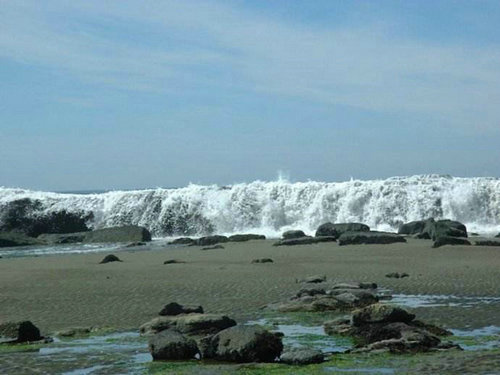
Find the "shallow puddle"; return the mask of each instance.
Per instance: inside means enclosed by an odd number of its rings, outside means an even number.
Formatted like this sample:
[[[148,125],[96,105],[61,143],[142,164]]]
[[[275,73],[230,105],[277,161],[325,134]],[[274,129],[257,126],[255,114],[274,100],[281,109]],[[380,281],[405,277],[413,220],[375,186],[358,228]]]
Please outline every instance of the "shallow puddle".
[[[500,327],[496,326],[490,326],[471,330],[466,330],[450,329],[453,334],[452,341],[460,345],[465,350],[469,351],[486,350],[500,348]]]

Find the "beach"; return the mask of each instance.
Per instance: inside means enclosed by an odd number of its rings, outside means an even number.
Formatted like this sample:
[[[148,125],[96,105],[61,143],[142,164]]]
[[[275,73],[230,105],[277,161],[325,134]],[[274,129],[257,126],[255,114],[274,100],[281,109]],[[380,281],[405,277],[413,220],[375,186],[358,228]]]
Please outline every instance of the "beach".
[[[395,294],[414,295],[441,295],[471,298],[478,297],[500,297],[500,247],[446,246],[436,249],[431,248],[432,241],[408,238],[408,243],[384,245],[362,245],[340,246],[336,243],[273,247],[274,240],[257,240],[240,243],[224,243],[224,249],[202,251],[200,247],[167,247],[163,250],[148,251],[147,245],[140,250],[126,250],[113,252],[123,261],[104,264],[98,264],[107,253],[13,258],[0,258],[0,321],[31,319],[46,335],[70,327],[91,327],[133,330],[157,315],[161,308],[169,302],[201,304],[207,312],[224,313],[240,322],[258,318],[266,304],[287,299],[301,287],[296,280],[313,275],[326,275],[328,281],[362,281],[373,282]],[[500,326],[498,304],[485,302],[463,306],[445,306],[433,308],[417,307],[413,309],[422,319],[452,328]],[[411,276],[401,279],[386,278],[386,274],[391,272],[406,272]],[[274,263],[252,264],[252,259],[271,258]],[[163,264],[167,259],[175,259],[186,263]]]

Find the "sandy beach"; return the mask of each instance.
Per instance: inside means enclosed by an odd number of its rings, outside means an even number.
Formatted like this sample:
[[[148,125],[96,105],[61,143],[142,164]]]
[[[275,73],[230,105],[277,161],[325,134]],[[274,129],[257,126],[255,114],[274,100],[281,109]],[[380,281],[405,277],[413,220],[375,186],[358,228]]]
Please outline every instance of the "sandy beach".
[[[345,246],[329,243],[311,245],[274,247],[272,240],[224,244],[225,249],[201,251],[199,247],[181,247],[155,251],[127,251],[115,252],[124,262],[98,264],[107,253],[0,259],[0,320],[30,319],[47,334],[63,328],[82,326],[109,327],[119,329],[133,329],[157,315],[162,306],[169,302],[201,304],[207,312],[222,312],[240,321],[257,317],[261,307],[268,303],[286,299],[300,288],[295,279],[322,273],[331,281],[373,281],[395,293],[416,294],[500,297],[500,247],[448,246],[437,249],[431,249],[431,241],[409,239],[407,244]],[[417,310],[420,317],[448,327],[479,327],[500,324],[497,305],[484,304],[465,309],[449,307]],[[407,272],[411,276],[403,279],[389,279],[384,276],[390,272]],[[275,263],[263,264],[251,264],[252,259],[270,257]],[[163,265],[166,259],[176,259],[187,263]]]

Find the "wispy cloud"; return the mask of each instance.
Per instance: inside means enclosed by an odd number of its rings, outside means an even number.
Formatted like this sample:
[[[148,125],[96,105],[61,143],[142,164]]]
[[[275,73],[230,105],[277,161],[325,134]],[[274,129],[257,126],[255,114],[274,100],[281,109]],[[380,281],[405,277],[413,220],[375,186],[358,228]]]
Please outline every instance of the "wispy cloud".
[[[330,105],[344,105],[368,110],[432,116],[446,125],[467,128],[499,129],[500,123],[500,46],[451,42],[446,44],[398,37],[396,29],[381,22],[363,26],[318,27],[270,18],[247,9],[211,1],[171,1],[149,2],[109,1],[47,1],[2,1],[0,12],[0,58],[47,67],[89,84],[124,90],[186,94],[201,88],[217,90],[239,89],[250,93],[297,97]]]

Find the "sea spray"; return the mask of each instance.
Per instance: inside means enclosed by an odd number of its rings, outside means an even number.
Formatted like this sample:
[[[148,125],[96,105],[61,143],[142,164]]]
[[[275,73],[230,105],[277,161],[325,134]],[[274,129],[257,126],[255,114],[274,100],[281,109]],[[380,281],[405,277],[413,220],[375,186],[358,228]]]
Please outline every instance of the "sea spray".
[[[127,191],[114,191],[96,194],[71,194],[43,192],[9,188],[0,188],[0,213],[11,202],[18,199],[27,198],[41,201],[41,213],[65,210],[72,212],[93,213],[93,219],[89,224],[94,228],[131,224],[145,226],[157,237],[218,233],[257,232],[273,237],[288,229],[299,228],[310,234],[323,222],[360,222],[368,224],[372,229],[385,230],[396,230],[401,223],[433,217],[437,219],[447,218],[464,222],[470,231],[492,233],[500,230],[500,178],[464,178],[436,175],[421,175],[408,177],[395,177],[383,180],[353,180],[345,182],[289,182],[283,179],[269,182],[258,181],[221,187],[216,185],[204,186],[192,184],[186,187],[174,189],[154,189]]]

